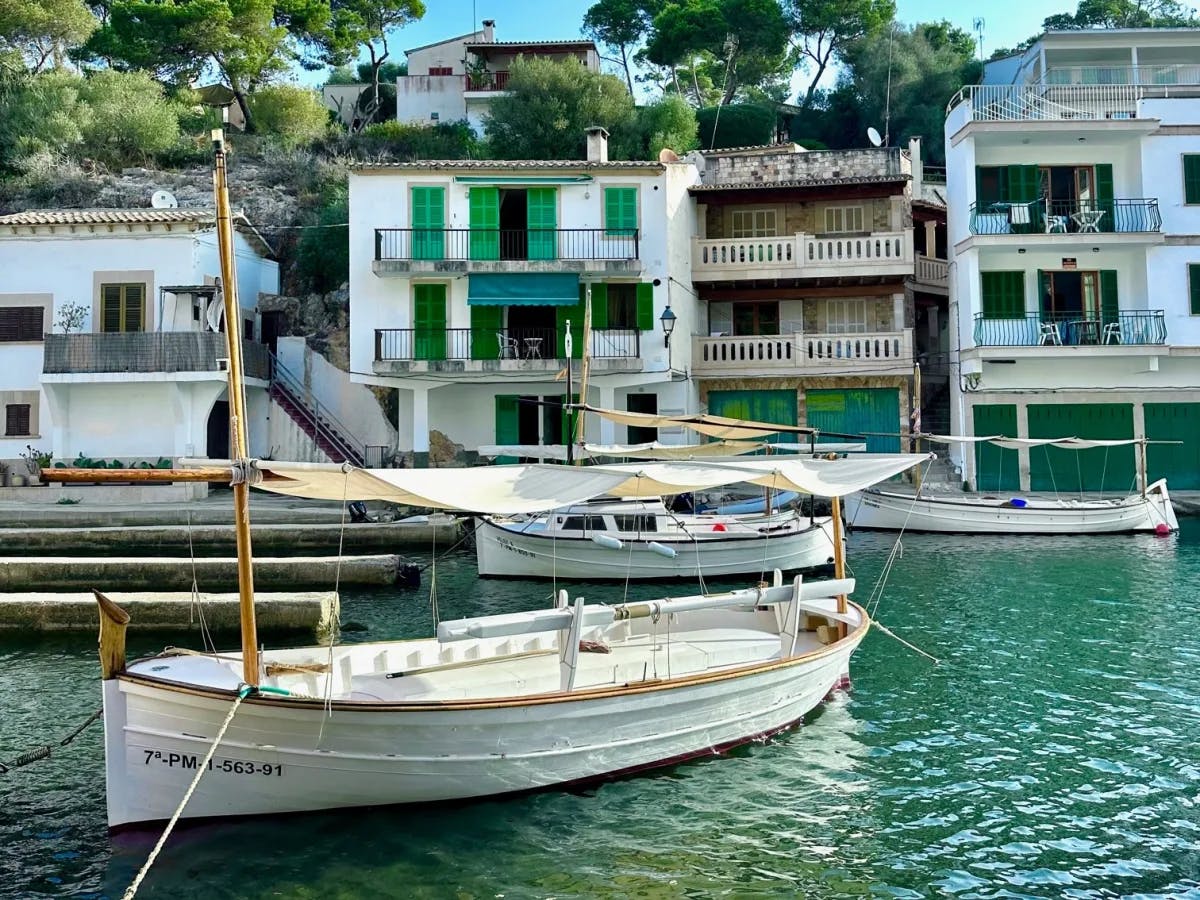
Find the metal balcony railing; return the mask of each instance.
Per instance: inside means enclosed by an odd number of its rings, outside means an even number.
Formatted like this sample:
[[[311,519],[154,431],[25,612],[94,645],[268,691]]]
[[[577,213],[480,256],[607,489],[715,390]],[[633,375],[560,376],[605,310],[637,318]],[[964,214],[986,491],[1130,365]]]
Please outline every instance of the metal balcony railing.
[[[964,102],[970,105],[967,121],[1015,121],[1132,119],[1137,117],[1139,100],[1146,95],[1146,88],[1138,85],[1119,84],[1105,85],[1060,85],[1021,84],[1017,85],[980,85],[963,87],[947,104],[947,113]]]
[[[1200,65],[1182,63],[1132,66],[1115,65],[1083,66],[1061,66],[1048,68],[1043,80],[1046,85],[1100,85],[1183,86],[1200,86]]]
[[[1167,335],[1164,310],[1120,311],[1116,317],[1084,313],[1026,313],[1015,316],[1000,316],[976,313],[974,325],[974,343],[981,347],[1161,345],[1166,343]]]
[[[218,361],[228,358],[226,334],[214,332],[121,332],[117,333],[52,334],[45,336],[43,372],[47,374],[106,373],[172,373],[225,371]],[[245,376],[251,378],[268,379],[270,372],[267,347],[244,339],[242,346]]]
[[[469,73],[465,75],[465,91],[506,91],[509,77],[509,71],[496,71],[493,72]]]
[[[326,452],[342,456],[337,462],[348,461],[358,466],[369,465],[367,444],[359,438],[333,413],[328,404],[322,404],[310,388],[280,362],[276,356],[268,351],[271,374],[270,392],[274,398],[289,401],[294,416],[298,417],[305,431],[326,444]],[[384,455],[380,452],[373,467],[382,467]],[[385,448],[375,448],[381,452]]]
[[[376,329],[375,334],[375,357],[376,361],[457,360],[560,360],[559,333],[556,329],[523,328],[487,329]],[[640,330],[624,328],[607,328],[592,330],[589,352],[592,359],[637,359],[640,355]],[[576,340],[576,356],[580,349]]]
[[[1161,232],[1162,220],[1157,198],[1104,200],[1038,200],[1025,203],[1002,202],[971,206],[970,227],[972,233],[986,235],[1005,234],[1142,233]]]
[[[639,231],[635,229],[491,229],[477,228],[455,229],[423,229],[386,228],[375,230],[375,260],[433,261],[558,260],[635,260],[639,258]]]

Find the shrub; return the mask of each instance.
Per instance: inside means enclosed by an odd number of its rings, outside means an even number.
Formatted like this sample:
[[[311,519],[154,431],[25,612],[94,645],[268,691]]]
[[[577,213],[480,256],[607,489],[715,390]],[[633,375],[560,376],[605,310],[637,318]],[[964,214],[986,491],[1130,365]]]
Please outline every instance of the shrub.
[[[325,201],[318,214],[316,224],[323,227],[308,228],[302,234],[297,250],[297,272],[309,291],[323,293],[333,290],[349,280],[349,250],[348,227],[343,227],[349,218],[348,185],[343,181],[340,185],[327,187]]]
[[[480,156],[480,143],[466,120],[429,126],[408,124],[391,120],[370,125],[359,134],[347,137],[345,149],[357,156],[389,158],[400,161],[418,159],[466,159]]]
[[[657,102],[636,108],[633,122],[626,128],[620,129],[612,135],[610,154],[617,159],[656,160],[660,151],[666,147],[681,155],[697,147],[697,121],[694,109],[677,95],[670,95]]]
[[[83,128],[90,119],[90,110],[79,99],[84,79],[70,73],[55,71],[34,76],[5,78],[0,88],[0,166],[13,170],[26,170],[28,160],[39,155],[62,155],[72,152],[83,140]]]
[[[700,145],[703,149],[759,145],[771,143],[774,138],[777,112],[770,106],[754,104],[731,104],[720,107],[708,107],[698,111]],[[715,142],[713,138],[714,123],[717,131]]]
[[[90,116],[82,128],[83,140],[81,151],[113,165],[129,162],[146,162],[148,158],[173,146],[179,139],[179,107],[164,96],[162,86],[147,73],[139,71],[127,72],[104,70],[95,73],[84,82],[80,96],[90,109]]]
[[[255,128],[261,133],[274,136],[286,147],[294,147],[317,140],[328,131],[331,114],[315,91],[291,85],[270,85],[259,89],[247,98]]]

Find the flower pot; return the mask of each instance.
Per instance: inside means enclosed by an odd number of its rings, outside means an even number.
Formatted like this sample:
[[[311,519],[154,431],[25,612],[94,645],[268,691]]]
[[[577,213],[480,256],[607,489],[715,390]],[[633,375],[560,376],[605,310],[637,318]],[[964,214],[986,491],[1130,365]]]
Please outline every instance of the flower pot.
[[[19,474],[12,474],[10,477],[10,486],[15,487],[22,487],[26,485],[26,476]]]
[[[31,486],[36,486],[42,484],[40,477],[40,473],[32,473],[27,476],[27,484]]]

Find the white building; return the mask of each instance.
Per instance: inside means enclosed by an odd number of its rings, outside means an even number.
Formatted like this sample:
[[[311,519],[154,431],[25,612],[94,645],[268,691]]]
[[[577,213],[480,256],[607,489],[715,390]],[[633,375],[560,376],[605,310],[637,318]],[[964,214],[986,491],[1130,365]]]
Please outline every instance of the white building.
[[[495,41],[493,20],[485,20],[481,30],[451,38],[407,51],[408,75],[397,78],[397,119],[402,122],[427,125],[466,119],[477,132],[482,132],[484,119],[494,98],[504,92],[510,65],[519,56],[538,56],[557,60],[575,58],[592,71],[599,71],[601,58],[594,42],[583,40],[542,41]]]
[[[981,86],[964,88],[951,102],[946,123],[951,299],[959,377],[952,377],[954,429],[963,433],[1047,437],[1117,438],[1139,436],[1185,443],[1147,448],[1150,476],[1168,476],[1175,487],[1200,488],[1200,162],[1200,35],[1193,29],[1048,32],[1007,69],[1010,83],[997,83],[996,73]],[[1041,447],[1019,451],[984,446],[962,459],[965,479],[981,490],[1127,491],[1134,483],[1134,453],[1129,447],[1078,453]]]
[[[30,211],[0,217],[0,407],[4,415],[0,459],[11,464],[28,445],[53,453],[56,461],[77,458],[154,462],[161,458],[228,455],[226,385],[224,335],[210,330],[210,304],[219,303],[214,286],[220,274],[214,216],[211,210],[159,209]],[[259,293],[278,293],[280,272],[264,239],[240,216],[234,239],[246,361],[252,454],[267,452],[267,353],[257,341],[261,328],[256,312]],[[82,319],[70,333],[62,333],[61,316],[70,305],[82,306]]]
[[[697,181],[697,169],[687,162],[609,162],[603,128],[590,131],[588,161],[434,161],[359,167],[350,175],[350,371],[364,383],[399,388],[399,447],[423,460],[434,432],[471,451],[487,444],[562,445],[566,325],[569,321],[575,360],[582,355],[585,304],[589,296],[592,316],[588,402],[608,408],[677,414],[693,409],[685,373],[689,370],[696,301],[686,277],[695,218],[687,189]],[[608,423],[588,422],[586,439],[605,443],[653,440],[657,435]],[[676,317],[678,339],[667,344],[660,321],[668,305]]]

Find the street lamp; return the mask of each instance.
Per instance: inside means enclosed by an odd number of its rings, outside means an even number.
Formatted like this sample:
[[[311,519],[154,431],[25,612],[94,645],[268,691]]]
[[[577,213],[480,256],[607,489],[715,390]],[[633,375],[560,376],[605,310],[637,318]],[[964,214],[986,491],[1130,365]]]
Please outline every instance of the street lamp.
[[[671,335],[675,327],[677,321],[677,317],[671,308],[667,306],[660,317],[661,326],[664,334],[665,340],[664,346],[669,348]]]

